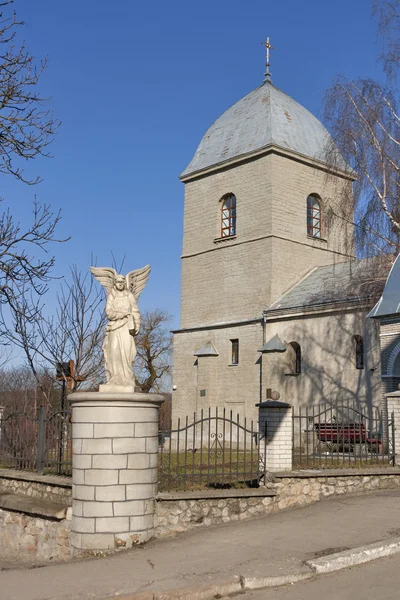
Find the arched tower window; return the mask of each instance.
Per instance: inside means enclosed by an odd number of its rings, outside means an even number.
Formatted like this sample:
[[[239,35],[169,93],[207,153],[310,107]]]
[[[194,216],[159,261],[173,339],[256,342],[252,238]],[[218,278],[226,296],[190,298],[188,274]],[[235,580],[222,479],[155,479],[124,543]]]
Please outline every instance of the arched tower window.
[[[236,235],[236,198],[233,194],[229,194],[222,199],[221,214],[221,237],[227,237]]]
[[[315,238],[321,238],[321,205],[319,197],[315,194],[312,194],[307,197],[307,234]]]
[[[363,339],[360,335],[355,335],[353,339],[354,341],[355,357],[355,361],[356,369],[364,369],[364,344]]]
[[[301,364],[301,349],[300,345],[296,342],[292,342],[289,344],[293,352],[292,353],[293,360],[292,365],[292,373],[295,374],[300,374],[302,365]]]

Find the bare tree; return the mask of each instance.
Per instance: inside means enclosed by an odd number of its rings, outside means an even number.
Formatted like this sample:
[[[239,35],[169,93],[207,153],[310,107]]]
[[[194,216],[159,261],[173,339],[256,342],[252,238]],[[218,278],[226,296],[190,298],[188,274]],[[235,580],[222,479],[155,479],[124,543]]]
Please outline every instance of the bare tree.
[[[60,123],[54,119],[52,112],[43,108],[44,100],[36,90],[47,63],[46,59],[38,63],[27,50],[24,42],[19,42],[18,34],[23,25],[11,8],[14,0],[0,0],[0,173],[9,174],[30,185],[40,182],[40,177],[26,177],[22,168],[22,164],[39,156],[48,156],[48,148]],[[0,210],[0,304],[8,304],[14,312],[18,310],[22,294],[29,286],[32,297],[44,295],[54,262],[55,260],[47,254],[49,244],[58,240],[55,231],[60,217],[59,213],[53,214],[48,205],[40,205],[35,199],[31,224],[23,230],[8,209]],[[34,300],[28,307],[26,296],[24,302],[26,318],[34,318],[37,305]],[[9,327],[9,321],[6,314],[0,326],[4,333]]]
[[[84,384],[92,388],[97,386],[104,376],[103,369],[102,344],[106,319],[103,309],[104,300],[103,289],[94,284],[93,279],[88,275],[84,275],[72,266],[70,280],[62,282],[60,292],[57,297],[57,307],[54,315],[48,317],[39,296],[34,302],[27,289],[23,292],[12,306],[13,327],[9,327],[4,333],[5,337],[23,352],[25,359],[46,402],[50,404],[49,387],[44,383],[43,372],[54,383],[56,379],[56,370],[58,366],[60,381],[68,381],[68,390],[73,391]],[[73,373],[69,372],[67,365],[71,359],[74,364]],[[30,318],[33,306],[34,318]]]
[[[54,263],[54,258],[47,255],[47,244],[58,241],[55,235],[55,230],[61,214],[54,215],[48,206],[41,206],[35,201],[33,207],[32,223],[27,229],[21,230],[20,224],[15,220],[9,211],[0,214],[0,304],[7,304],[16,310],[23,291],[29,287],[32,293],[38,296],[43,295],[47,289],[47,283],[50,278],[50,273]],[[30,319],[34,317],[34,305],[32,305],[27,315]],[[3,324],[7,329],[6,321],[3,320]]]
[[[400,27],[400,4],[398,0],[374,0],[373,5],[373,13],[378,25],[378,29],[379,39],[381,43],[381,54],[380,59],[385,73],[389,80],[394,81],[397,79],[398,69],[400,62],[400,39],[399,35]]]
[[[164,391],[168,385],[172,367],[172,337],[170,331],[166,326],[172,317],[164,311],[157,309],[153,311],[145,312],[142,316],[140,330],[136,338],[137,356],[134,365],[135,375],[138,386],[142,392],[157,391]]]
[[[8,173],[29,184],[40,182],[40,177],[26,178],[22,169],[19,165],[22,161],[32,159],[39,155],[48,155],[47,149],[59,124],[55,119],[52,112],[43,108],[44,100],[37,91],[37,85],[47,64],[47,59],[37,64],[34,57],[26,49],[25,42],[18,43],[17,34],[24,23],[18,19],[15,11],[7,13],[7,9],[15,0],[4,0],[0,5],[0,172]]]
[[[381,36],[385,37],[384,52],[382,56],[384,73],[391,76],[378,81],[369,78],[350,81],[340,77],[327,92],[324,99],[325,119],[333,139],[327,151],[328,160],[334,167],[333,172],[339,166],[337,148],[350,169],[357,174],[357,179],[352,190],[348,185],[344,185],[333,206],[333,212],[345,221],[354,220],[358,256],[382,254],[391,259],[400,251],[400,114],[398,104],[398,91],[393,82],[393,76],[399,65],[399,45],[400,21],[399,16],[400,0],[376,0],[374,10],[379,19],[378,28]],[[395,20],[389,18],[389,14],[397,16]],[[392,38],[393,44],[388,43],[388,36]]]

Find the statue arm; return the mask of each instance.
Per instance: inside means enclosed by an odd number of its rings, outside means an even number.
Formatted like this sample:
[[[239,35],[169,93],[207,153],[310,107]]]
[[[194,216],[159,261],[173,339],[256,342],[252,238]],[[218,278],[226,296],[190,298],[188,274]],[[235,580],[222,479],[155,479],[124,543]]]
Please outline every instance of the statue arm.
[[[107,318],[111,321],[118,320],[123,318],[127,315],[120,311],[116,311],[113,307],[113,299],[111,295],[109,295],[107,299],[106,306],[106,314]]]

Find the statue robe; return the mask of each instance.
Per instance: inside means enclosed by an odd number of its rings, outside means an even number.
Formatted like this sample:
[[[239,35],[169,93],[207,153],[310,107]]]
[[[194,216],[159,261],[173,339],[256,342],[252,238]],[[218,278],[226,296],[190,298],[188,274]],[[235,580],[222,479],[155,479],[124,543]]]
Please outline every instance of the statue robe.
[[[103,348],[105,360],[105,366],[107,377],[107,383],[117,385],[134,385],[135,383],[132,364],[136,355],[136,349],[134,337],[129,330],[134,330],[137,334],[140,324],[140,315],[136,300],[133,294],[126,290],[120,292],[113,290],[108,297],[106,307],[106,314],[109,320],[107,327]]]

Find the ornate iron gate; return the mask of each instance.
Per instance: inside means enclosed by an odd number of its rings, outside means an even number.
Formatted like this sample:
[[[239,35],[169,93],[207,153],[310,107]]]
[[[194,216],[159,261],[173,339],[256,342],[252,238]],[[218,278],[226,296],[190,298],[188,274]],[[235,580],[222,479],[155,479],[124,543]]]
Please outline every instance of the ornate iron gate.
[[[190,421],[188,416],[184,419],[178,419],[176,428],[168,431],[160,431],[159,472],[159,491],[198,489],[205,488],[253,487],[259,485],[259,481],[265,474],[265,448],[260,457],[258,426],[244,418],[241,424],[239,415],[234,416],[232,412],[216,408],[212,411],[210,407],[205,413],[202,409],[200,415],[194,414]]]

